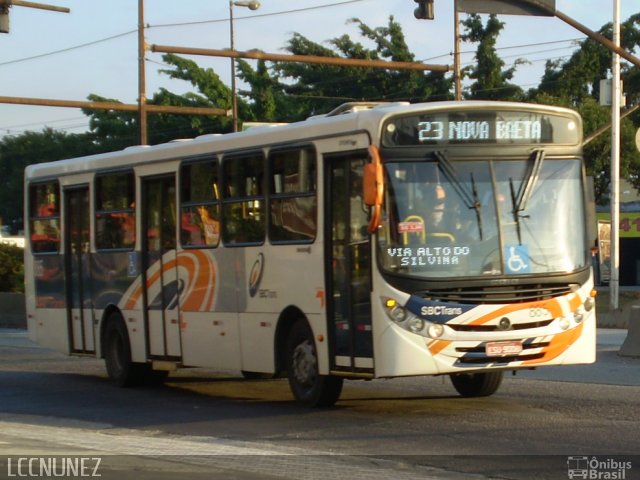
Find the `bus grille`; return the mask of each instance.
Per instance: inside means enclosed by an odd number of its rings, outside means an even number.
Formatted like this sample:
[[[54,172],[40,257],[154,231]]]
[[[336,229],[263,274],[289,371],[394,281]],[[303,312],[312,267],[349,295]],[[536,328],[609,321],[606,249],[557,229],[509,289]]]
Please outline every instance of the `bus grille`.
[[[521,285],[489,286],[478,286],[455,288],[434,288],[422,292],[422,296],[426,299],[433,301],[450,302],[462,304],[490,304],[521,303],[546,300],[551,298],[569,294],[576,289],[578,285],[566,284],[523,284]]]
[[[447,323],[447,326],[456,331],[471,332],[484,332],[505,331],[497,325],[483,325],[461,324]],[[544,327],[552,323],[553,319],[535,322],[519,323],[512,324],[508,331],[531,329]]]

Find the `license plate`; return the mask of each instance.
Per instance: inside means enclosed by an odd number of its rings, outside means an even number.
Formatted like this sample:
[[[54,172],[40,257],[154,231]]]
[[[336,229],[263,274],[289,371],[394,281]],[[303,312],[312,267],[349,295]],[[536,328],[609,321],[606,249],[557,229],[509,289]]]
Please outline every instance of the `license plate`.
[[[486,355],[493,357],[508,356],[517,355],[521,353],[523,349],[521,341],[507,341],[505,342],[490,342],[486,344],[485,351]]]

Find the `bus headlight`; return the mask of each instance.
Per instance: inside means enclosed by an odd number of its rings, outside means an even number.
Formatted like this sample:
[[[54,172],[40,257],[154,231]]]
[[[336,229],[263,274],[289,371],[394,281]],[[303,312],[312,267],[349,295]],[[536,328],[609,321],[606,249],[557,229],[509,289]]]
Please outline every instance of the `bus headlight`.
[[[593,309],[595,305],[595,301],[594,298],[590,297],[586,299],[584,303],[584,307],[587,312],[592,310]]]
[[[387,315],[390,319],[396,323],[401,323],[405,321],[407,317],[407,312],[396,300],[389,298],[384,298],[383,301],[385,307],[385,311]]]
[[[401,328],[405,330],[423,337],[438,338],[442,336],[445,332],[444,325],[440,324],[432,323],[416,315],[401,305],[394,299],[387,297],[381,297],[383,307],[388,318]]]
[[[410,319],[409,324],[409,328],[412,332],[417,333],[419,333],[424,329],[425,325],[425,321],[420,318],[416,317],[414,317]]]
[[[570,325],[570,320],[565,317],[564,317],[559,320],[559,325],[562,330],[566,330],[568,329]]]
[[[439,324],[431,324],[428,328],[427,332],[429,336],[430,337],[436,339],[434,338],[439,338],[444,333],[444,329],[443,325]]]

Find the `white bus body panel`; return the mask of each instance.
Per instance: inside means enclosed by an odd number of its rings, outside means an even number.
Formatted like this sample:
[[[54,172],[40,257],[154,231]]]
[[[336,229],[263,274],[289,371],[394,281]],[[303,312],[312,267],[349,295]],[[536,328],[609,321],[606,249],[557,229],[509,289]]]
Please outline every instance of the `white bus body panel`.
[[[519,304],[478,305],[450,322],[445,323],[445,332],[441,337],[434,339],[411,332],[394,323],[384,312],[381,297],[391,297],[405,302],[407,295],[383,285],[384,294],[373,295],[374,332],[379,332],[374,336],[375,348],[376,377],[449,374],[466,371],[497,369],[508,370],[556,365],[588,364],[596,361],[596,315],[594,305],[589,310],[584,306],[592,291],[593,283],[592,277],[587,283],[573,293],[551,299]],[[457,331],[447,326],[451,322],[459,324],[468,324],[479,319],[484,319],[483,325],[495,324],[506,314],[514,324],[530,322],[531,309],[547,309],[557,312],[550,324],[543,327],[502,331]],[[476,364],[465,361],[465,352],[473,350],[481,356],[487,342],[521,342],[525,347],[520,357],[486,357],[484,361],[478,360]],[[569,328],[561,328],[562,321],[569,321]]]
[[[187,365],[238,371],[242,369],[241,358],[239,352],[240,340],[237,313],[207,312],[191,312],[183,314],[182,325],[183,359],[183,364]]]

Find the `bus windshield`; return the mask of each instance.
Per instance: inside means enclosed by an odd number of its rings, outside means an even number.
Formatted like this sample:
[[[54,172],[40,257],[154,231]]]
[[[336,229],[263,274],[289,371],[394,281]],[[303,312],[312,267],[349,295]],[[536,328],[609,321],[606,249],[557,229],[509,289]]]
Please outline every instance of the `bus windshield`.
[[[581,161],[577,159],[546,159],[543,151],[535,151],[529,159],[452,161],[439,151],[426,161],[401,160],[385,163],[386,189],[382,226],[378,233],[378,249],[381,268],[388,273],[425,278],[527,275],[536,274],[569,273],[585,267],[588,259],[585,234]]]

